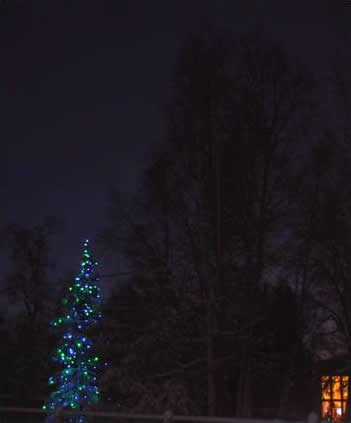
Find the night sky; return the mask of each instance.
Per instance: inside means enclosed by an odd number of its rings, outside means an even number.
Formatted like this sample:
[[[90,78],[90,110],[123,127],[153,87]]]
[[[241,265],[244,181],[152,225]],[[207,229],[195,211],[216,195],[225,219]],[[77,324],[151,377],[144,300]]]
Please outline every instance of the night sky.
[[[351,19],[351,3],[344,1],[243,1],[117,0],[113,1],[9,0],[0,9],[0,42],[1,48],[0,87],[2,159],[5,171],[2,192],[3,223],[39,224],[48,215],[62,217],[65,222],[65,232],[57,238],[55,250],[59,272],[65,272],[78,264],[81,243],[86,237],[93,238],[104,225],[107,192],[114,186],[128,193],[136,191],[153,144],[161,141],[164,130],[164,107],[168,99],[170,78],[177,51],[189,31],[199,29],[208,22],[228,27],[239,32],[258,24],[264,25],[264,31],[274,39],[281,40],[292,53],[321,75],[343,32],[349,30]]]

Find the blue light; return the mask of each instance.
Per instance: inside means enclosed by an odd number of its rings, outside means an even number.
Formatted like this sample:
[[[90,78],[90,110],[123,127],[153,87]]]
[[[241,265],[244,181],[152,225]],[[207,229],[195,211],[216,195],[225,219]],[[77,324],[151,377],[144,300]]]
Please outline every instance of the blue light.
[[[91,383],[97,380],[96,373],[98,366],[94,365],[91,354],[92,348],[88,339],[82,335],[82,330],[86,327],[93,327],[97,322],[96,316],[102,317],[99,308],[101,301],[96,301],[102,297],[96,293],[101,289],[96,284],[97,279],[93,276],[94,266],[89,254],[87,247],[88,240],[86,240],[79,275],[75,277],[75,281],[69,288],[73,295],[68,295],[64,304],[64,319],[57,319],[60,325],[69,329],[68,333],[63,335],[64,342],[59,344],[57,356],[58,360],[63,363],[63,369],[57,376],[56,381],[58,389],[52,394],[47,404],[48,409],[53,410],[57,407],[57,403],[70,408],[83,409],[99,400],[97,396],[98,392],[97,387]],[[69,418],[69,423],[85,423],[84,417],[80,416]],[[82,396],[83,392],[79,393],[84,379],[87,383],[84,387],[86,395]]]

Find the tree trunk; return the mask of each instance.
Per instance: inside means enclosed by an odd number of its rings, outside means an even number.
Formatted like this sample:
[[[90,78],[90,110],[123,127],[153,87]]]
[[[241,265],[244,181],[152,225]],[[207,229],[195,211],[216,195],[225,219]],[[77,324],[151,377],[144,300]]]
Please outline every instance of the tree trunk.
[[[214,344],[213,311],[210,310],[214,307],[209,304],[207,306],[207,328],[208,332],[207,349],[207,373],[208,395],[208,416],[214,416],[216,412],[216,387],[215,378],[216,366],[214,352]]]
[[[251,395],[250,372],[250,363],[248,357],[243,357],[243,359],[239,371],[239,377],[237,397],[237,402],[236,413],[237,417],[241,417],[246,418],[251,417],[252,413],[252,399]]]

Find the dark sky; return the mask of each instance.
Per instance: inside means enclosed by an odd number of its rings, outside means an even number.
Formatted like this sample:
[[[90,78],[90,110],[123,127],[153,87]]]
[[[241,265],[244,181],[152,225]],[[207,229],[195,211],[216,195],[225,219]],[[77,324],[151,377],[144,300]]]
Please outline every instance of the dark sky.
[[[1,59],[0,75],[1,139],[3,143],[5,169],[3,193],[4,222],[39,224],[47,214],[63,217],[66,223],[65,230],[56,243],[57,263],[62,272],[78,264],[81,241],[87,237],[93,238],[104,222],[106,197],[109,186],[113,185],[132,193],[140,182],[144,163],[153,143],[160,141],[163,129],[163,110],[169,94],[169,78],[177,51],[187,32],[209,21],[241,31],[257,23],[262,23],[269,36],[282,41],[291,52],[319,71],[323,70],[330,54],[336,49],[340,35],[351,26],[351,3],[346,1],[305,1],[269,0],[251,1],[133,0],[75,0],[7,0],[7,4],[0,7],[0,37]]]

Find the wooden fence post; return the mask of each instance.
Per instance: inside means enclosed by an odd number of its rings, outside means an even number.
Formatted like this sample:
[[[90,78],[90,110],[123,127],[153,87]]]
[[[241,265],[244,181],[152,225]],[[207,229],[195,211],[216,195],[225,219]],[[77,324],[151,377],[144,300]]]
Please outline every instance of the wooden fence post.
[[[320,423],[320,419],[316,412],[312,411],[308,414],[307,421],[307,423]]]
[[[163,423],[172,423],[173,414],[171,410],[167,410],[164,414]]]

